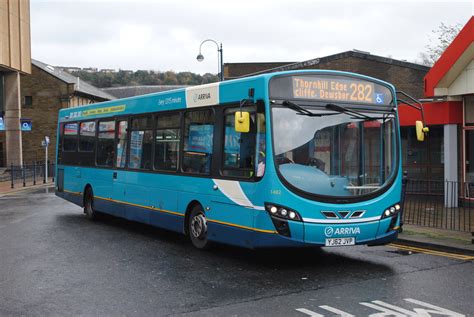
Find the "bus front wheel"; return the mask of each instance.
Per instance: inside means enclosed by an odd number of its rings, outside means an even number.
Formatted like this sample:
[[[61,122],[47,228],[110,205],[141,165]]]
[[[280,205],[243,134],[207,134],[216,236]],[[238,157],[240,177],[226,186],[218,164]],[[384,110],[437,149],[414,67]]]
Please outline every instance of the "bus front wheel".
[[[191,212],[188,224],[188,230],[191,242],[196,248],[201,249],[207,249],[209,246],[209,242],[207,238],[207,224],[205,214],[200,205],[196,205],[191,211]]]
[[[88,219],[93,220],[98,217],[97,216],[97,212],[94,210],[93,205],[94,198],[93,196],[93,192],[91,187],[87,187],[84,194],[84,213]]]

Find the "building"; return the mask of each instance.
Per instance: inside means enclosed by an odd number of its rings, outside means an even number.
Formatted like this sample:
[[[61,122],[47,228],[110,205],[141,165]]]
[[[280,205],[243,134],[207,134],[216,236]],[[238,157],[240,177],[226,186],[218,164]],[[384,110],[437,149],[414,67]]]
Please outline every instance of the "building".
[[[30,32],[30,7],[29,0],[10,0],[8,1],[0,1],[0,167],[9,164],[21,164],[22,160],[22,151],[20,150],[22,141],[22,135],[20,129],[20,120],[22,116],[20,98],[20,75],[26,75],[31,73],[31,55]]]
[[[432,106],[443,109],[445,139],[444,154],[444,161],[446,168],[445,179],[449,181],[468,183],[474,186],[474,17],[471,18],[429,71],[424,80],[424,89],[425,97],[436,99]]]
[[[404,91],[417,98],[423,98],[423,79],[429,70],[426,66],[371,54],[367,52],[357,50],[353,50],[296,63],[228,63],[224,64],[224,74],[225,79],[230,79],[268,72],[307,69],[321,69],[347,71],[366,75],[384,80],[393,84],[400,90]]]
[[[28,122],[30,131],[22,131],[22,149],[23,163],[30,164],[31,162],[44,161],[44,150],[40,144],[46,135],[50,138],[53,150],[56,143],[56,138],[57,116],[59,109],[63,108],[80,106],[92,103],[110,100],[116,98],[109,94],[60,69],[36,60],[32,60],[31,75],[27,76],[21,76],[21,88],[22,114],[23,122]],[[49,159],[54,160],[55,154],[55,150],[49,151]]]

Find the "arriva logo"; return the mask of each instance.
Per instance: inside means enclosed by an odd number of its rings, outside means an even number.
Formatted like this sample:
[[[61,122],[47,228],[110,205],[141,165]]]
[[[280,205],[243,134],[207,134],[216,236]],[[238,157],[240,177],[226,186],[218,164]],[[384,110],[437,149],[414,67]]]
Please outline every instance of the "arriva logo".
[[[211,93],[202,93],[198,94],[196,92],[193,96],[193,101],[196,102],[198,101],[211,99]]]
[[[325,230],[325,234],[327,237],[331,237],[333,235],[356,235],[361,233],[360,228],[358,227],[339,227],[334,229],[333,227],[326,227]]]

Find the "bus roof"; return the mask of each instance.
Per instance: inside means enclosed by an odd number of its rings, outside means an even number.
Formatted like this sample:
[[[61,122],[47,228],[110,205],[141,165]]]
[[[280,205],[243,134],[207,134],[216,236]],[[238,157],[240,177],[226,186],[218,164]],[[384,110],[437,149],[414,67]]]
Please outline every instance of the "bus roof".
[[[393,92],[395,91],[393,86],[383,81],[363,75],[348,72],[325,70],[298,70],[294,71],[277,72],[265,74],[202,85],[131,97],[92,104],[78,107],[61,109],[59,112],[59,121],[70,121],[83,120],[130,114],[144,113],[200,107],[237,102],[248,97],[249,89],[254,89],[254,99],[264,99],[268,98],[268,94],[267,83],[272,77],[284,75],[297,74],[311,74],[344,75],[355,77],[375,82],[390,87]]]

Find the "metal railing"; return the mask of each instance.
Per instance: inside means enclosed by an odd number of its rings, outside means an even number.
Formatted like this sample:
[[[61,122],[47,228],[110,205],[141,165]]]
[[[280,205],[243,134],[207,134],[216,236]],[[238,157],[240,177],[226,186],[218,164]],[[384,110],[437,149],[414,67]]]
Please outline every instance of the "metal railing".
[[[406,188],[403,204],[403,223],[449,230],[472,232],[474,231],[474,183],[468,183],[448,181],[436,181],[414,180],[410,180],[405,184]]]
[[[50,163],[46,164],[39,162],[35,162],[28,165],[19,166],[11,165],[6,172],[1,176],[4,177],[0,181],[10,181],[11,188],[20,187],[25,187],[28,185],[36,185],[42,183],[46,183],[50,181],[54,182],[55,174],[55,163]]]

